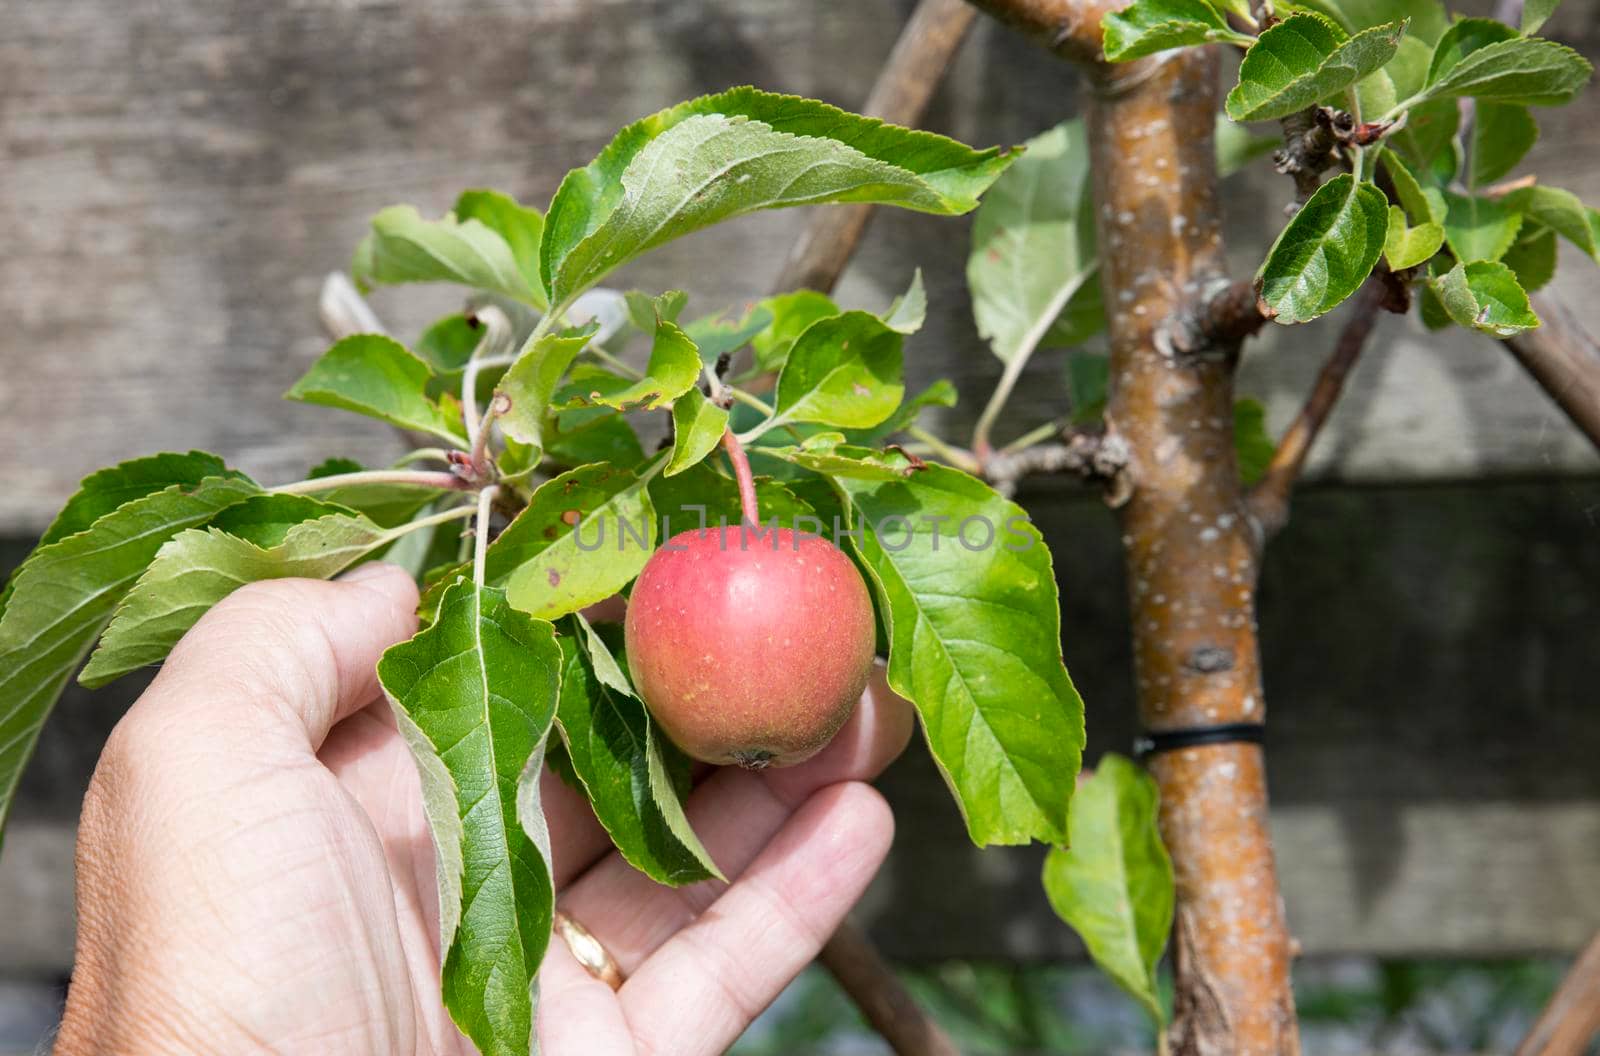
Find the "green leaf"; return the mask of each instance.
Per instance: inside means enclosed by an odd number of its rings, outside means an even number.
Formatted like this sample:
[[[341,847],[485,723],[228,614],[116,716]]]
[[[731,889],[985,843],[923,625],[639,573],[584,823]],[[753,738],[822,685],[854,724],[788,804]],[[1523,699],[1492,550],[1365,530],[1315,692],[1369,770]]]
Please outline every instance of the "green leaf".
[[[231,510],[268,509],[286,497],[302,508],[295,516],[323,514],[291,524],[275,524],[272,536],[253,533],[255,538],[240,537],[238,525],[225,520],[208,527],[184,530],[165,543],[134,586],[122,600],[79,681],[93,689],[141,667],[160,661],[205,612],[237,589],[251,582],[289,577],[330,578],[372,552],[407,533],[408,528],[385,529],[363,517],[347,513],[326,513],[330,507],[298,496],[271,496],[250,500]]]
[[[1031,355],[1080,289],[1097,284],[1095,232],[1084,122],[1074,118],[1030,140],[1022,157],[997,181],[975,215],[967,275],[977,327],[997,357],[1008,364]]]
[[[579,467],[544,483],[490,550],[500,550],[486,567],[497,582],[502,563],[513,564],[506,574],[506,594],[513,606],[540,618],[555,618],[615,594],[639,573],[655,546],[655,516],[646,486],[654,470],[641,477],[631,471],[602,464]]]
[[[880,318],[889,329],[908,336],[920,330],[926,320],[927,298],[920,268],[916,268],[906,291],[895,299]]]
[[[542,447],[546,419],[560,380],[574,359],[591,340],[593,326],[576,331],[544,335],[520,352],[499,382],[497,394],[510,404],[498,420],[501,428],[512,439],[537,449]]]
[[[545,454],[561,465],[574,466],[603,462],[622,467],[633,467],[644,461],[645,455],[637,434],[622,414],[607,408],[583,408],[552,413],[547,419],[544,432]],[[557,393],[557,403],[564,402],[565,390]]]
[[[1539,320],[1532,310],[1525,292],[1517,282],[1514,272],[1502,262],[1473,261],[1458,264],[1445,275],[1431,279],[1429,283],[1449,317],[1458,324],[1501,338],[1509,337],[1539,326]]]
[[[1518,284],[1526,291],[1534,291],[1542,288],[1554,278],[1557,262],[1556,234],[1553,229],[1539,225],[1529,227],[1525,225],[1511,249],[1501,259],[1515,274]]]
[[[1282,143],[1281,136],[1255,134],[1244,126],[1230,120],[1220,112],[1215,119],[1214,136],[1216,165],[1219,178],[1225,178],[1244,169],[1253,162],[1274,152]]]
[[[1105,58],[1113,62],[1123,62],[1170,49],[1217,41],[1231,42],[1247,46],[1255,39],[1231,29],[1222,13],[1213,5],[1202,0],[1136,0],[1132,5],[1120,11],[1107,13],[1102,19]]]
[[[943,215],[966,213],[1011,160],[996,150],[978,151],[932,133],[903,129],[809,100],[740,87],[669,108],[625,127],[590,165],[567,174],[547,213],[540,267],[554,299],[563,301],[597,281],[605,273],[649,249],[719,221],[763,209],[829,202],[875,202]]]
[[[1459,106],[1453,98],[1440,98],[1424,101],[1409,108],[1404,126],[1390,136],[1388,142],[1397,149],[1418,172],[1427,173],[1440,182],[1448,182],[1455,174],[1457,149],[1456,136],[1460,121]]]
[[[1353,294],[1370,274],[1384,248],[1389,220],[1388,203],[1384,193],[1370,183],[1356,181],[1351,174],[1339,174],[1319,188],[1279,235],[1256,278],[1263,313],[1283,324],[1304,322],[1324,314]]]
[[[1399,97],[1393,81],[1385,69],[1379,69],[1359,81],[1354,88],[1357,115],[1374,117],[1390,112],[1395,106]]]
[[[774,424],[789,422],[814,422],[835,427],[866,428],[884,422],[900,403],[904,393],[901,352],[903,337],[874,315],[861,311],[852,311],[812,323],[796,341],[777,379]]]
[[[1261,401],[1251,398],[1240,398],[1234,402],[1234,448],[1241,484],[1248,487],[1260,480],[1276,451],[1276,445],[1266,426],[1266,411]]]
[[[484,331],[469,321],[465,313],[456,313],[437,320],[425,330],[414,346],[413,353],[429,365],[437,376],[454,376],[459,384],[459,373],[483,339]]]
[[[704,362],[714,364],[724,354],[731,354],[751,343],[752,339],[767,329],[773,323],[773,312],[764,302],[753,306],[737,321],[725,320],[722,313],[697,319],[684,326],[684,331],[696,345]]]
[[[1408,34],[1418,38],[1421,45],[1428,49],[1450,25],[1449,15],[1439,0],[1301,0],[1295,7],[1317,11],[1332,19],[1350,33],[1402,19],[1408,20]],[[1283,12],[1283,6],[1279,5],[1276,10]]]
[[[1319,14],[1299,13],[1265,30],[1246,54],[1240,68],[1239,82],[1226,98],[1226,112],[1234,121],[1253,121],[1285,117],[1339,93],[1386,64],[1394,56],[1406,28],[1402,21],[1366,29],[1345,41],[1341,30]]]
[[[764,371],[775,372],[782,368],[796,340],[816,321],[841,314],[841,308],[826,295],[813,290],[799,290],[792,293],[777,295],[760,303],[770,312],[772,319],[769,327],[755,336],[751,342],[758,367]]]
[[[165,455],[126,464],[88,478],[69,508],[73,526],[114,489],[126,487],[130,492],[149,486],[160,472],[176,477],[169,486],[136,497],[99,516],[88,525],[35,550],[13,575],[0,625],[0,828],[4,823],[16,786],[43,724],[68,679],[107,622],[116,604],[172,534],[205,522],[222,509],[260,492],[257,486],[243,475],[218,473],[215,457],[196,453],[189,456]]]
[[[1519,37],[1514,30],[1493,19],[1466,18],[1456,22],[1437,44],[1424,90],[1413,102],[1435,97],[1462,96],[1527,105],[1562,105],[1571,100],[1589,79],[1593,69],[1581,55],[1566,46],[1545,39]]]
[[[536,1050],[535,1021],[537,974],[549,941],[554,901],[548,834],[538,796],[537,776],[557,705],[562,656],[550,625],[513,609],[499,591],[460,583],[445,592],[438,620],[410,640],[389,648],[378,664],[378,675],[421,776],[425,808],[435,845],[439,894],[443,1000],[457,1026],[485,1055],[524,1056]]]
[[[1062,662],[1058,598],[1049,552],[1021,509],[973,478],[943,466],[931,465],[908,478],[889,483],[832,477],[862,535],[851,541],[872,576],[890,639],[888,678],[892,687],[917,706],[932,751],[960,805],[972,839],[980,845],[1067,841],[1067,812],[1084,742],[1082,703]]]
[[[643,377],[636,380],[616,378],[595,370],[574,375],[574,382],[585,379],[579,390],[579,402],[609,407],[618,410],[654,410],[666,405],[694,387],[702,369],[699,351],[685,332],[674,323],[663,319],[655,324],[651,354]]]
[[[458,196],[453,212],[460,221],[477,220],[502,237],[508,246],[520,272],[535,293],[534,303],[542,308],[548,303],[539,271],[539,247],[542,240],[543,216],[538,210],[521,204],[502,192],[486,189],[470,189]]]
[[[562,639],[565,662],[557,721],[574,771],[599,820],[626,861],[657,882],[677,886],[723,876],[690,826],[669,769],[685,762],[668,740],[660,735],[605,642],[581,615],[573,614],[574,636]]]
[[[1429,222],[1408,228],[1404,211],[1398,206],[1391,206],[1388,232],[1385,245],[1385,257],[1391,270],[1400,271],[1416,266],[1428,260],[1440,249],[1444,241],[1444,230],[1441,225]]]
[[[1507,208],[1522,212],[1529,218],[1554,230],[1597,262],[1600,262],[1600,213],[1586,206],[1572,193],[1561,189],[1542,185],[1536,185],[1512,192],[1501,199]]]
[[[457,410],[430,398],[426,391],[433,374],[428,365],[391,338],[376,334],[359,334],[337,341],[286,394],[286,398],[352,411],[405,428],[430,433],[455,444],[465,440],[465,430]]]
[[[665,476],[674,476],[700,461],[716,449],[727,429],[728,411],[707,400],[697,388],[691,387],[673,405],[674,446],[664,471]]]
[[[1428,331],[1438,331],[1452,326],[1453,322],[1432,285],[1427,282],[1417,285],[1419,316],[1420,320]]]
[[[1477,187],[1492,183],[1512,171],[1538,139],[1540,129],[1527,107],[1484,100],[1477,103],[1469,153],[1470,161],[1470,186]]]
[[[1043,884],[1054,911],[1079,934],[1097,965],[1143,1006],[1159,1029],[1167,1023],[1156,982],[1156,967],[1171,930],[1175,903],[1175,875],[1157,825],[1159,794],[1154,780],[1132,761],[1108,752],[1078,791],[1071,810],[1071,847],[1052,848],[1044,867]]]
[[[951,407],[956,405],[958,394],[953,384],[945,379],[940,379],[915,395],[904,400],[893,414],[877,425],[865,430],[850,430],[846,434],[850,442],[863,446],[879,446],[895,434],[903,431],[917,422],[922,409],[933,406]]]
[[[1444,228],[1445,238],[1455,256],[1462,261],[1497,260],[1510,248],[1522,223],[1522,215],[1501,201],[1485,197],[1460,195],[1446,190],[1444,196],[1447,206]]]
[[[231,475],[222,460],[205,452],[191,451],[185,454],[162,453],[128,461],[93,472],[82,480],[77,490],[60,511],[37,542],[35,549],[40,550],[66,537],[88,529],[95,521],[125,504],[177,484],[196,484],[207,477]]]
[[[833,477],[846,477],[859,480],[891,481],[910,477],[925,464],[897,450],[883,451],[845,444],[843,435],[838,433],[822,433],[809,438],[801,445],[752,447],[752,452],[779,458],[813,471]]]
[[[686,292],[679,290],[666,291],[654,298],[636,289],[623,294],[629,320],[635,328],[646,334],[653,334],[657,323],[661,321],[676,322],[687,304],[688,296]]]
[[[425,220],[413,206],[399,204],[380,211],[372,220],[372,230],[352,268],[359,283],[449,282],[500,293],[521,302],[545,308],[543,293],[522,271],[507,240],[482,221],[448,215],[436,221]]]
[[[1526,0],[1523,6],[1520,30],[1525,35],[1530,35],[1536,33],[1554,12],[1560,4],[1560,0]]]
[[[1444,222],[1447,208],[1443,195],[1433,187],[1424,188],[1408,167],[1393,151],[1385,149],[1379,157],[1395,188],[1397,196],[1411,220],[1419,224]]]
[[[741,524],[742,515],[736,482],[709,462],[701,462],[672,478],[658,476],[649,483],[650,496],[658,521],[656,538],[663,541],[687,531]],[[756,482],[758,512],[768,525],[775,517],[781,527],[795,527],[797,518],[811,517],[814,509],[783,484],[758,476]]]

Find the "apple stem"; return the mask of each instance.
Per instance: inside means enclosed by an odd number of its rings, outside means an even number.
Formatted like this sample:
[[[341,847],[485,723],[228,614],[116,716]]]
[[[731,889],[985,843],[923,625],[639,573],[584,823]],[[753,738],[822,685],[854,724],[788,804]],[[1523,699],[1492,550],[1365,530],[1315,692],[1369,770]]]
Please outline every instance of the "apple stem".
[[[738,485],[742,517],[746,523],[760,525],[760,518],[753,478],[746,453],[742,445],[730,428],[724,432],[723,445],[733,468]]]

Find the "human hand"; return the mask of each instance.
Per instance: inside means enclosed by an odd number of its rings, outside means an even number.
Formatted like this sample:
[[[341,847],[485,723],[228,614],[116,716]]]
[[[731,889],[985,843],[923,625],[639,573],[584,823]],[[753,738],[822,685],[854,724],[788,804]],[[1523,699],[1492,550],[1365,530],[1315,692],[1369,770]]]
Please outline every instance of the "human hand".
[[[414,767],[375,679],[382,649],[413,634],[416,591],[408,577],[392,567],[373,564],[336,583],[284,579],[245,587],[209,612],[173,651],[160,675],[113,731],[86,795],[77,851],[78,942],[73,979],[56,1051],[61,1056],[166,1052],[470,1053],[442,1006],[435,861]],[[540,976],[540,1038],[548,1056],[630,1053],[710,1054],[722,1051],[811,959],[857,899],[887,853],[893,827],[886,803],[866,784],[904,748],[914,724],[908,705],[889,691],[878,673],[849,724],[824,752],[801,766],[765,772],[713,771],[687,801],[690,819],[732,886],[709,882],[675,890],[656,885],[618,857],[582,797],[546,772],[542,782],[560,910],[582,923],[607,949],[627,979],[617,992],[588,973],[560,940],[553,940]]]

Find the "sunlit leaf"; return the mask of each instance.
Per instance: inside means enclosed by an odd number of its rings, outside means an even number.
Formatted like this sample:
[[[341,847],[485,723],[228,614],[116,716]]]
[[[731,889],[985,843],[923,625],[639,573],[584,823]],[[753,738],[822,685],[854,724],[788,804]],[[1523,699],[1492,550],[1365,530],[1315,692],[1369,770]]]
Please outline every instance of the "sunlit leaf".
[[[1131,6],[1105,15],[1102,20],[1104,56],[1111,62],[1124,62],[1168,49],[1222,41],[1249,46],[1254,38],[1233,30],[1217,8],[1204,0],[1136,0]]]
[[[626,861],[655,881],[676,886],[723,876],[690,826],[670,773],[670,767],[686,768],[686,762],[667,738],[661,736],[608,646],[581,615],[573,615],[572,636],[561,640],[565,661],[557,720],[572,768],[600,822]]]
[[[1084,741],[1082,703],[1062,663],[1057,592],[1049,552],[1022,510],[968,475],[933,464],[903,479],[889,482],[832,477],[863,537],[851,542],[870,571],[890,637],[888,679],[895,690],[916,704],[931,749],[962,810],[972,839],[980,845],[1067,841],[1067,813]]]
[[[1247,53],[1240,67],[1239,82],[1226,98],[1227,116],[1237,121],[1253,121],[1284,117],[1337,94],[1381,67],[1394,56],[1406,26],[1401,21],[1367,29],[1346,40],[1340,28],[1318,14],[1298,13],[1264,31]]]
[[[444,1003],[458,1027],[485,1055],[525,1056],[536,1049],[535,1016],[538,970],[549,942],[554,905],[549,839],[536,779],[556,710],[562,661],[551,626],[512,608],[499,591],[460,581],[444,594],[438,618],[413,638],[390,648],[378,663],[378,675],[421,776],[424,805],[435,845],[440,917],[441,980]]]
[[[430,398],[426,392],[433,375],[429,367],[397,341],[379,334],[359,334],[336,341],[287,393],[285,398],[352,411],[405,428],[426,432],[456,444],[465,438],[465,428],[455,407]]]
[[[1538,326],[1539,320],[1532,310],[1525,292],[1518,283],[1514,272],[1502,262],[1473,261],[1458,264],[1445,275],[1432,279],[1429,283],[1449,317],[1458,324],[1502,338],[1509,337]]]
[[[836,427],[865,428],[880,424],[896,409],[903,396],[901,347],[903,336],[887,326],[877,316],[861,311],[853,311],[816,321],[795,341],[777,381],[774,422],[813,422]]]
[[[674,442],[671,454],[663,472],[667,476],[674,476],[698,462],[716,449],[727,429],[729,415],[727,411],[706,399],[697,388],[690,387],[673,405]]]
[[[1461,261],[1497,260],[1510,248],[1522,223],[1522,215],[1501,201],[1481,196],[1460,195],[1450,191],[1444,191],[1447,211],[1443,226],[1446,240],[1455,256]]]
[[[1108,752],[1078,791],[1071,809],[1070,846],[1051,849],[1044,868],[1043,884],[1055,912],[1079,934],[1097,965],[1142,1005],[1159,1028],[1167,1021],[1157,987],[1156,968],[1171,929],[1175,903],[1174,871],[1157,826],[1159,796],[1155,781],[1135,764],[1121,756]]]
[[[933,133],[909,130],[850,114],[819,102],[742,87],[675,106],[625,127],[589,166],[569,172],[548,209],[540,266],[553,298],[561,302],[596,281],[602,275],[648,249],[721,220],[763,209],[829,202],[878,202],[947,216],[967,212],[1011,159],[995,150],[977,151]]]
[[[1074,118],[1028,141],[1025,153],[994,185],[976,214],[966,273],[978,330],[1003,363],[1031,355],[1078,291],[1097,282],[1095,236],[1085,131],[1082,121]]]
[[[1320,187],[1282,231],[1256,278],[1264,313],[1284,324],[1304,322],[1324,314],[1354,293],[1371,272],[1384,247],[1389,219],[1387,198],[1374,184],[1358,182],[1349,174],[1340,174]]]
[[[544,306],[540,288],[525,275],[505,238],[478,219],[459,219],[452,213],[438,220],[425,220],[413,206],[397,205],[382,210],[373,218],[371,231],[352,267],[359,283],[449,282],[500,293],[522,302],[540,307]]]
[[[68,679],[108,621],[116,604],[172,535],[209,520],[215,513],[261,491],[250,479],[228,472],[215,457],[196,452],[137,460],[87,477],[49,534],[53,541],[36,549],[16,571],[8,585],[0,621],[0,827],[4,823],[23,767],[36,744],[40,729]]]

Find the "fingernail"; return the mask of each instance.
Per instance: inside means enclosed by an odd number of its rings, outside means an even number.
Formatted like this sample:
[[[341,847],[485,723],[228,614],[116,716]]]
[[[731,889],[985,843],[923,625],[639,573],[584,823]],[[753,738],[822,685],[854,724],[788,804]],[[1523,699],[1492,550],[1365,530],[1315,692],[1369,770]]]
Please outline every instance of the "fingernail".
[[[383,577],[396,570],[395,566],[387,563],[374,561],[363,564],[339,577],[341,582],[356,583]]]

